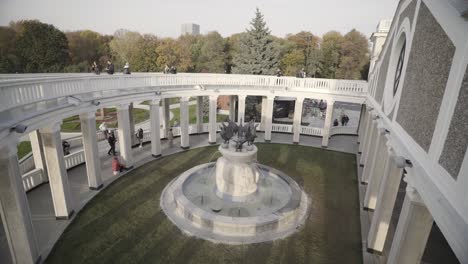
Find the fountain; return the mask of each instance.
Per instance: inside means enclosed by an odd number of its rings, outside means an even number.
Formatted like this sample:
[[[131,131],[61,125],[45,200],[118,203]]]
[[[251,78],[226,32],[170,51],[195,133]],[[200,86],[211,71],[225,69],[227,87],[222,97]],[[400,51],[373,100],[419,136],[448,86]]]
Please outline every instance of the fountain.
[[[224,141],[219,147],[219,152],[223,155],[215,162],[211,162],[197,166],[186,171],[169,183],[165,188],[161,196],[161,207],[171,221],[185,233],[212,241],[232,244],[255,243],[273,240],[286,237],[296,231],[305,220],[308,212],[309,199],[296,182],[285,174],[273,168],[257,163],[257,148],[253,143],[256,136],[256,126],[252,120],[244,126],[228,121],[226,126],[223,122],[220,134]]]

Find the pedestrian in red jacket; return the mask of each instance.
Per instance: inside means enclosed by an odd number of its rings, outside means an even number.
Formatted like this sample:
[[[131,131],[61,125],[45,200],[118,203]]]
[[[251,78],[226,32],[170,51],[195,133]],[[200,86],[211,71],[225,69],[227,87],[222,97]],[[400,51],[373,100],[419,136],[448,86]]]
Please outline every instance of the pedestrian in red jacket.
[[[124,170],[128,170],[128,168],[127,168],[121,163],[120,162],[117,156],[114,156],[112,160],[112,170],[114,175],[116,175]]]

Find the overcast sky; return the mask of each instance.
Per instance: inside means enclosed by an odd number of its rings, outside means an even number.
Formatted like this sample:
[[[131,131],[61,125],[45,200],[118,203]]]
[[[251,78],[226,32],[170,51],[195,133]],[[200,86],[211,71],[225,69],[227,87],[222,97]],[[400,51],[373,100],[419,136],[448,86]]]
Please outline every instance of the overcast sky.
[[[64,31],[70,31],[88,29],[107,34],[113,34],[119,27],[146,33],[151,33],[163,37],[177,37],[180,33],[182,23],[195,23],[200,25],[202,34],[215,30],[226,36],[243,31],[249,26],[249,22],[254,15],[255,10],[258,6],[265,17],[267,24],[274,35],[283,37],[288,33],[296,33],[303,30],[320,35],[331,30],[337,30],[343,33],[355,28],[369,36],[374,31],[377,24],[381,19],[392,18],[399,0],[229,0],[116,0],[0,0],[0,25],[7,25],[11,21],[23,19],[38,19],[43,22],[52,24]]]

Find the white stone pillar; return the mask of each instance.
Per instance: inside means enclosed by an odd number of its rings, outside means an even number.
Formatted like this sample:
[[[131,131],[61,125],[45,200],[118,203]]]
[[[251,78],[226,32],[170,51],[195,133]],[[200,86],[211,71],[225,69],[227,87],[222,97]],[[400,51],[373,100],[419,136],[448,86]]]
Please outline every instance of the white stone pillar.
[[[79,115],[81,124],[82,139],[85,157],[86,166],[88,182],[88,185],[91,190],[99,190],[103,186],[102,182],[101,169],[101,164],[99,155],[97,137],[95,111],[91,112],[83,113]]]
[[[131,146],[135,145],[136,143],[135,126],[133,115],[133,103],[130,103],[128,108],[129,114],[129,124],[131,139]]]
[[[244,124],[245,122],[245,107],[246,95],[239,95],[238,98],[238,120],[239,124]]]
[[[261,114],[261,118],[260,129],[264,131],[265,131],[266,118],[267,112],[267,107],[268,102],[267,97],[262,97]]]
[[[162,119],[163,129],[163,137],[167,139],[167,135],[170,128],[170,103],[168,98],[164,98],[162,102],[162,115],[163,121]]]
[[[374,120],[378,119],[377,118],[376,114],[374,112],[370,112],[366,127],[364,138],[364,143],[360,160],[360,165],[364,165],[365,163],[366,158],[368,154],[369,149],[369,145],[370,145],[372,141],[372,137],[373,137],[375,133],[374,130],[376,129],[375,126]]]
[[[160,100],[159,98],[151,101],[150,106],[150,125],[151,147],[151,152],[152,156],[156,158],[161,156],[161,150],[160,129]]]
[[[265,133],[264,138],[265,136],[265,142],[270,142],[271,140],[272,127],[273,115],[274,101],[274,97],[267,97],[267,104],[265,119]]]
[[[330,129],[332,126],[333,119],[334,101],[335,100],[331,99],[327,101],[326,117],[325,119],[323,131],[322,140],[322,147],[327,148],[328,146],[329,139],[330,135]]]
[[[363,152],[362,151],[362,147],[364,140],[364,134],[367,122],[367,119],[369,114],[369,110],[366,105],[363,111],[360,121],[358,133],[359,153]],[[362,107],[361,108],[362,110]]]
[[[32,151],[35,167],[37,169],[42,169],[44,179],[48,182],[48,176],[46,164],[45,155],[43,149],[42,139],[40,135],[39,130],[35,130],[29,133],[29,138],[31,143]]]
[[[373,164],[369,171],[368,186],[367,185],[364,201],[364,208],[373,210],[375,209],[380,183],[386,168],[386,164],[388,157],[389,148],[387,143],[388,141],[385,128],[379,128],[379,139],[377,143],[375,155]]]
[[[387,263],[409,264],[416,263],[420,263],[433,223],[433,219],[430,213],[426,207],[419,194],[412,186],[408,185],[406,192],[406,194],[393,240]]]
[[[40,131],[42,138],[46,160],[46,164],[49,176],[49,183],[51,190],[55,213],[57,219],[69,219],[74,212],[73,205],[67,172],[64,157],[60,132],[60,123],[57,123],[48,127],[41,128]]]
[[[197,99],[197,133],[202,133],[203,131],[203,96],[198,96]]]
[[[405,159],[400,156],[395,156],[394,151],[390,148],[389,154],[384,173],[379,189],[376,205],[368,235],[367,246],[370,251],[383,252],[384,247],[396,199],[398,192],[401,179],[405,165]]]
[[[188,149],[190,145],[189,144],[189,109],[188,105],[189,97],[181,97],[180,102],[180,122],[181,142],[181,148],[184,149]]]
[[[229,118],[230,120],[235,122],[236,118],[236,96],[234,95],[230,95],[229,98]]]
[[[0,209],[3,226],[11,254],[12,263],[40,263],[40,258],[33,226],[27,197],[25,193],[18,163],[17,152],[17,147],[18,139],[10,134],[0,142],[0,169],[1,173],[0,182]]]
[[[385,129],[379,126],[377,126],[377,121],[373,121],[376,122],[376,128],[370,145],[368,158],[366,159],[364,168],[362,174],[361,182],[365,183],[369,183],[369,178],[373,175],[375,166],[378,162],[380,157],[378,159],[377,156],[382,145],[384,150],[386,145],[381,143],[383,137],[385,137]]]
[[[125,166],[129,168],[133,167],[133,159],[132,150],[131,146],[132,146],[131,140],[133,136],[130,131],[129,114],[129,104],[122,104],[117,106],[118,129],[118,133],[119,153],[121,157],[122,161]]]
[[[293,143],[298,145],[300,136],[301,128],[302,114],[303,108],[303,104],[304,98],[296,98],[295,105],[294,113],[293,128]]]
[[[209,138],[208,140],[209,144],[216,144],[217,118],[217,102],[218,96],[214,95],[209,97]]]

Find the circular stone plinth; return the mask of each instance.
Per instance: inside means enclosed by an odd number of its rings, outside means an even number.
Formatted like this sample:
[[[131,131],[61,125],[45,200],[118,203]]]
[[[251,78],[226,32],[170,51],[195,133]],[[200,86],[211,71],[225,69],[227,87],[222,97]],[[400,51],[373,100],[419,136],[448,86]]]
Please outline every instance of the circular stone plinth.
[[[197,166],[183,173],[167,185],[161,194],[161,207],[171,221],[180,229],[187,234],[215,242],[234,244],[258,243],[283,238],[295,232],[307,217],[310,200],[296,182],[282,172],[264,165],[256,164],[260,173],[259,186],[257,191],[249,196],[245,201],[239,202],[224,199],[216,195],[215,162]]]

